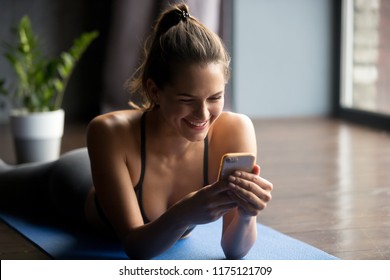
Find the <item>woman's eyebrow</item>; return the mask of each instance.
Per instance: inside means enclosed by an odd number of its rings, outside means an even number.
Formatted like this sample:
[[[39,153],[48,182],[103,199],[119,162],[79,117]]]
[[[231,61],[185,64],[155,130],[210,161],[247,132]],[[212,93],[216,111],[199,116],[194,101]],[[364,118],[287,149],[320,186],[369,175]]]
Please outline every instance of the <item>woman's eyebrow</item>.
[[[188,93],[180,93],[178,94],[177,95],[177,96],[182,97],[193,97],[195,96]]]
[[[179,97],[197,97],[197,95],[193,95],[188,93],[180,93],[176,95]],[[220,91],[216,93],[211,95],[212,96],[214,96],[219,95],[223,93],[223,91]]]
[[[224,93],[222,92],[224,91],[220,91],[212,95],[213,96],[219,95]]]

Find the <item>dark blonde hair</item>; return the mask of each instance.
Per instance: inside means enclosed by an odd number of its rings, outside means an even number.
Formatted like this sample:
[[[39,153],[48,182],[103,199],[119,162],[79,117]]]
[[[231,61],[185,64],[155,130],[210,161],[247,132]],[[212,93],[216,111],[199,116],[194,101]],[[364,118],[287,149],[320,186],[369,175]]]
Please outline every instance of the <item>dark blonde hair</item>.
[[[135,73],[127,83],[129,89],[134,99],[129,103],[134,107],[148,111],[153,109],[156,105],[147,90],[146,86],[148,79],[152,79],[159,88],[163,88],[167,84],[173,82],[176,66],[194,63],[199,64],[220,63],[223,67],[226,83],[229,79],[230,75],[229,63],[230,65],[230,57],[226,49],[218,35],[211,31],[195,18],[189,14],[189,10],[187,4],[176,4],[161,14],[153,30],[153,32],[146,42],[144,49],[144,61]]]

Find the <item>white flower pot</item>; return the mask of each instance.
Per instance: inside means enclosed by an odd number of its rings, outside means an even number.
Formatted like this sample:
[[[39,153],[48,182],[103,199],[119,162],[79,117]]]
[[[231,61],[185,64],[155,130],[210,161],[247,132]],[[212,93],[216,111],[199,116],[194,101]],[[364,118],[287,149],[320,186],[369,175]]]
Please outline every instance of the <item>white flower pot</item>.
[[[61,144],[64,128],[64,109],[60,109],[55,111],[31,113],[21,113],[17,111],[12,111],[10,118],[11,128],[13,135],[17,161],[18,163],[35,162],[45,162],[54,160],[58,158],[60,154]]]

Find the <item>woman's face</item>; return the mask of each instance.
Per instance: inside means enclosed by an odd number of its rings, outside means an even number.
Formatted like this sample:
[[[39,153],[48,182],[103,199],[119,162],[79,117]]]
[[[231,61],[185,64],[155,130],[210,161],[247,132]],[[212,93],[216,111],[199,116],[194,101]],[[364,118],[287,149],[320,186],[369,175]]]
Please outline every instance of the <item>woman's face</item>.
[[[162,89],[157,89],[157,102],[159,105],[159,110],[167,125],[174,131],[190,141],[202,141],[206,136],[210,127],[222,112],[224,104],[224,95],[225,81],[223,68],[220,64],[214,63],[204,65],[198,64],[181,65],[176,69],[177,73],[173,82],[167,85]]]

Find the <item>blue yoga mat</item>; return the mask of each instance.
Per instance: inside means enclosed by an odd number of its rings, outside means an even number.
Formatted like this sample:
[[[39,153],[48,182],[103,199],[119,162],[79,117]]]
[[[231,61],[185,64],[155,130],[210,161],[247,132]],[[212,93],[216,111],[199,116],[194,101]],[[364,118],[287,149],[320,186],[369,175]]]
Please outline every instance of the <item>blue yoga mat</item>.
[[[0,213],[0,217],[8,224],[42,249],[55,259],[62,259],[71,260],[86,259],[90,260],[99,259],[127,259],[126,255],[123,250],[122,246],[116,241],[93,235],[87,232],[76,228],[63,225],[53,225],[11,215],[10,214]],[[329,260],[337,258],[310,245],[290,237],[261,224],[258,224],[258,238],[255,244],[245,259],[272,260]],[[179,241],[167,251],[154,259],[161,260],[203,260],[207,259],[216,260],[225,258],[220,245],[220,240],[222,223],[221,219],[217,221],[209,224],[197,226],[189,237]]]

